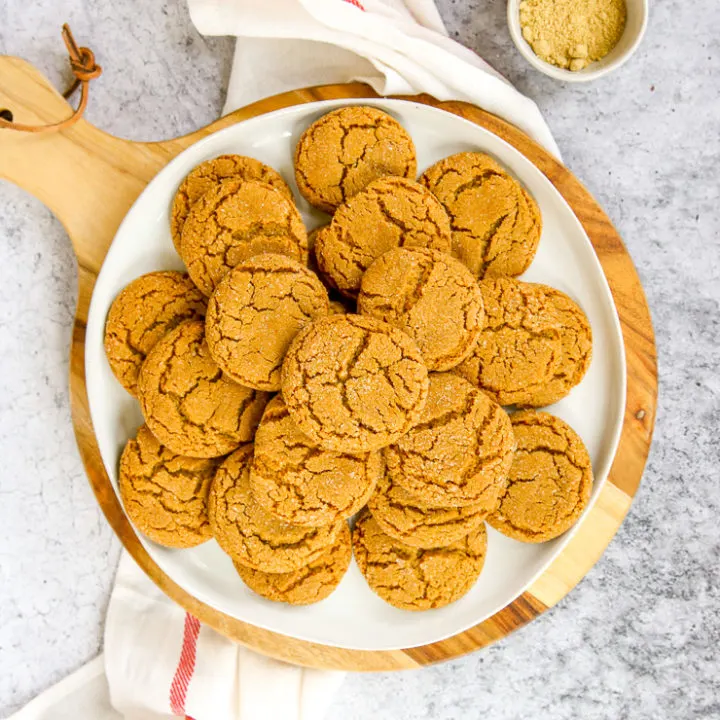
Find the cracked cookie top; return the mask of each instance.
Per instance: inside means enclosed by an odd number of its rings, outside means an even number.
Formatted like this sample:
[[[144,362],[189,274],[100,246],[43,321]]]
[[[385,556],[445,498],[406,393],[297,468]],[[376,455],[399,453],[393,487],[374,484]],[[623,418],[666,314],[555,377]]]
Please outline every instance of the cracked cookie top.
[[[153,541],[168,547],[187,548],[201,544],[211,537],[207,511],[208,492],[217,466],[217,460],[191,458],[178,455],[159,443],[147,426],[143,425],[139,429],[135,438],[128,441],[121,457],[119,468],[119,490],[127,514],[137,529]]]
[[[238,155],[226,154],[203,162],[189,173],[180,185],[173,202],[170,219],[171,235],[176,249],[180,252],[182,230],[191,208],[204,194],[215,187],[223,180],[232,178],[239,180],[257,180],[277,188],[281,192],[291,201],[293,201],[292,193],[280,174],[272,168],[253,158]]]
[[[138,397],[146,423],[160,442],[179,454],[195,457],[217,457],[232,451],[240,444],[252,440],[267,401],[267,394],[237,384],[226,377],[210,355],[204,335],[204,322],[188,320],[163,337],[149,354],[141,370],[138,383]]]
[[[388,471],[393,481],[430,507],[440,507],[474,505],[489,512],[495,509],[512,461],[515,443],[508,415],[485,394],[460,377],[450,373],[438,374],[430,374],[430,384],[427,402],[418,421],[409,432],[384,451]]]
[[[252,494],[249,481],[253,450],[252,445],[246,445],[231,454],[218,469],[210,490],[208,513],[213,534],[220,546],[235,562],[257,570],[275,573],[288,573],[303,567],[316,560],[328,551],[345,525],[344,521],[322,527],[301,527],[282,522],[270,514],[258,504]]]
[[[180,253],[194,282],[205,295],[210,296],[218,283],[230,269],[242,261],[263,253],[276,253],[290,256],[306,264],[308,259],[307,235],[298,210],[285,194],[272,186],[261,182],[230,179],[218,183],[195,203],[189,213],[182,232]]]
[[[306,327],[297,335],[288,352],[282,370],[282,392],[292,419],[311,441],[327,449],[352,453],[376,450],[392,443],[409,430],[418,419],[427,398],[428,375],[419,350],[412,339],[392,326],[369,317],[348,314],[328,316]]]
[[[296,182],[301,193],[310,204],[332,214],[338,207],[373,181],[384,176],[395,176],[415,178],[417,170],[415,147],[411,138],[401,125],[390,115],[373,107],[343,107],[325,115],[307,128],[297,144],[294,157]]]
[[[337,587],[348,569],[352,555],[351,534],[346,522],[335,540],[328,550],[306,565],[294,571],[283,573],[272,573],[253,569],[236,562],[235,567],[240,577],[251,590],[268,599],[293,605],[305,605],[318,602],[329,596]]]
[[[535,394],[533,405],[540,406],[551,405],[569,394],[573,387],[579,384],[589,368],[592,356],[592,332],[588,319],[580,307],[565,293],[545,285],[539,285],[549,305],[549,312],[557,318],[561,347],[560,360],[551,377]]]
[[[482,295],[474,277],[464,265],[448,254],[425,248],[396,248],[380,256],[363,275],[358,298],[358,309],[361,314],[370,315],[396,326],[415,340],[429,369],[439,371],[448,370],[458,364],[472,352],[484,324],[484,316]]]
[[[453,254],[463,262],[476,277],[518,276],[528,268],[536,253],[542,229],[541,214],[536,202],[516,180],[490,156],[481,153],[465,152],[445,158],[425,171],[420,180],[443,204],[450,218],[453,242]]]
[[[470,590],[481,573],[485,560],[487,545],[487,537],[484,523],[456,542],[442,548],[422,549],[409,546],[385,534],[369,512],[365,510],[356,522],[353,534],[353,551],[358,565],[372,590],[392,606],[408,610],[425,610],[443,607],[457,600]]]
[[[276,391],[280,389],[281,365],[291,341],[306,324],[329,313],[327,292],[322,284],[312,272],[297,261],[282,255],[264,254],[239,263],[221,280],[209,301],[206,322],[206,338],[211,355],[225,373],[240,384],[265,391]]]
[[[255,437],[255,451],[250,480],[253,495],[262,506],[279,519],[298,525],[321,526],[352,516],[364,506],[382,472],[383,464],[380,452],[369,452],[356,454],[336,452],[320,448],[301,432],[292,419],[282,398],[279,394],[268,403]]]
[[[127,391],[135,396],[138,374],[146,356],[163,335],[185,320],[202,318],[205,314],[206,300],[186,274],[172,271],[151,272],[138,278],[124,288],[111,305],[106,322],[104,344],[107,358],[114,375]]]
[[[487,504],[471,505],[460,507],[429,507],[401,487],[392,482],[389,473],[384,473],[368,503],[368,508],[384,533],[410,546],[423,548],[444,547],[457,542],[481,525],[488,514]]]
[[[531,411],[512,414],[511,419],[517,443],[517,449],[506,487],[501,494],[499,507],[489,518],[490,525],[508,537],[527,542],[543,542],[559,536],[573,526],[589,502],[593,480],[591,461],[582,441],[572,428],[560,419],[547,413]]]
[[[316,236],[315,255],[319,268],[342,294],[353,298],[357,296],[363,274],[373,262],[384,253],[396,247],[425,247],[449,253],[451,248],[450,224],[447,214],[438,200],[421,184],[402,178],[390,177],[373,182],[337,210],[328,228]]]
[[[453,370],[481,389],[502,405],[543,406],[545,389],[562,369],[562,344],[559,319],[541,286],[508,278],[498,278],[479,282],[483,298],[486,322],[477,344],[471,355]]]

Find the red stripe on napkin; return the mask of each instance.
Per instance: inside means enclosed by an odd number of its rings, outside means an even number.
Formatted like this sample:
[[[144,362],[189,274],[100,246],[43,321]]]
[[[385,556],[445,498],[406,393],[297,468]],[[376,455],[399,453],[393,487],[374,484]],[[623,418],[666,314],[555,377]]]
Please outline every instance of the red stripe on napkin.
[[[195,668],[197,648],[197,641],[200,629],[200,624],[199,620],[187,612],[185,616],[183,643],[179,660],[171,686],[169,695],[171,710],[175,715],[184,715],[185,705],[188,687]]]
[[[360,0],[346,0],[344,1],[354,6],[363,11],[365,11],[365,9],[363,5],[358,1]]]

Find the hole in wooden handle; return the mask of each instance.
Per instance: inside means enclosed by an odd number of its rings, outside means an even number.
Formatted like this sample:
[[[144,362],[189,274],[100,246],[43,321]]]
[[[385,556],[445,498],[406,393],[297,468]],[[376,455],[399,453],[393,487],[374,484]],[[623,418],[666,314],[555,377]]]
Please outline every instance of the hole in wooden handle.
[[[8,109],[0,109],[0,118],[7,121],[8,122],[12,122],[14,117],[12,112]]]

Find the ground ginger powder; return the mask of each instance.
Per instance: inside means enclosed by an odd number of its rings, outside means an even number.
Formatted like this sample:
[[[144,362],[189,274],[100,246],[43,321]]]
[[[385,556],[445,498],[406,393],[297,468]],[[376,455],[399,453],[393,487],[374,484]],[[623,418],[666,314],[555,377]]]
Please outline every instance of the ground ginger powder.
[[[538,57],[551,64],[573,71],[581,70],[594,61],[600,60],[613,49],[623,34],[626,20],[626,0],[522,0],[519,7],[519,15],[523,36]]]

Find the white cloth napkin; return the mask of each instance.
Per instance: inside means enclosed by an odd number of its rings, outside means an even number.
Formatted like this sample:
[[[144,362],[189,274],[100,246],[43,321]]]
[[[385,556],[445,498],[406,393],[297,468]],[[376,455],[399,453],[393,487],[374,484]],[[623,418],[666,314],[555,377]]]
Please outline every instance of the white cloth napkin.
[[[520,93],[475,53],[449,38],[433,0],[188,0],[192,20],[200,32],[207,35],[233,35],[238,37],[225,108],[228,112],[261,98],[301,87],[352,81],[368,82],[380,95],[428,93],[440,100],[464,100],[475,104],[510,121],[558,156],[558,148],[536,104]]]
[[[286,90],[321,84],[364,80],[382,95],[428,93],[442,100],[456,99],[472,102],[514,123],[559,157],[558,149],[535,103],[523,96],[474,53],[449,39],[433,0],[188,0],[192,20],[202,34],[238,36],[225,111]],[[304,669],[265,658],[228,640],[201,624],[162,594],[125,553],[121,560],[107,615],[104,654],[34,700],[11,720],[158,720],[182,716],[198,720],[321,720],[345,674]]]
[[[10,720],[167,720],[178,717],[196,720],[320,720],[325,716],[345,673],[302,668],[267,658],[229,640],[198,621],[163,594],[127,554],[122,554],[106,618],[104,654],[37,697]]]

